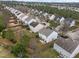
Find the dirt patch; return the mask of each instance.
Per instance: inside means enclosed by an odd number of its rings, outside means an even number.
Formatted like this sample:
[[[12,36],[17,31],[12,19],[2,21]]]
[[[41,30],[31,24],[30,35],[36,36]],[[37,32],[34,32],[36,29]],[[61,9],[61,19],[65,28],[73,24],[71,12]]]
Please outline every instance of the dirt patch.
[[[11,41],[7,40],[9,39],[0,38],[0,44],[3,45],[8,46],[12,45]]]
[[[10,51],[6,49],[2,46],[0,46],[0,58],[10,58],[14,57],[10,52]]]

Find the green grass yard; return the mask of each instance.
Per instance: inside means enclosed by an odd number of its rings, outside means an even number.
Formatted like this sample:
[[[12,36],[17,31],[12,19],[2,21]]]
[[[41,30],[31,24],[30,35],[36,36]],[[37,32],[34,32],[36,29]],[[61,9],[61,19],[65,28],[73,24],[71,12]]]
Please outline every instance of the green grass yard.
[[[49,48],[43,51],[41,51],[36,55],[39,55],[39,57],[46,58],[58,58],[59,56],[59,54],[54,50],[52,49],[54,48]]]
[[[79,58],[79,54],[78,53],[75,57],[75,58]]]
[[[14,57],[10,52],[10,51],[6,49],[2,46],[0,46],[0,58],[10,58]]]
[[[58,26],[60,24],[53,21],[49,21],[50,27],[54,27],[54,28]]]
[[[34,52],[29,51],[33,54],[30,55],[30,57],[34,57],[34,56],[39,57],[42,58],[40,57],[47,58],[45,57],[49,58],[47,57],[52,58],[56,58],[60,55],[54,50],[52,49],[54,48],[47,47],[47,46],[43,44],[38,40],[40,40],[39,36],[38,38],[34,35],[36,34],[29,31],[31,30],[26,30],[25,32],[29,37],[30,35],[31,40],[30,38],[30,44],[31,42],[30,46],[31,44],[33,48],[34,46],[35,50],[31,50]],[[53,45],[52,44],[52,46],[53,46]]]

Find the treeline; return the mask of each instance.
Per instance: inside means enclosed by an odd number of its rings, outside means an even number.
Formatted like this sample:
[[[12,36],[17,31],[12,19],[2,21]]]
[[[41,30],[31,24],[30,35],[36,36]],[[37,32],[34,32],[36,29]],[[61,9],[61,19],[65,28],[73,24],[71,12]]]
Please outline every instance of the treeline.
[[[18,42],[15,36],[14,31],[10,29],[6,29],[8,30],[2,31],[2,37],[5,38],[13,43],[14,44],[6,48],[9,48],[11,53],[16,57],[24,58],[25,57],[29,57],[28,54],[29,56],[28,50],[30,38],[28,37],[26,33],[24,33],[23,37],[22,35],[19,41]]]
[[[5,30],[4,20],[3,19],[3,15],[0,15],[0,31],[1,33],[4,28]]]
[[[26,5],[30,8],[37,9],[37,10],[49,13],[50,14],[56,14],[60,16],[67,17],[65,18],[70,18],[77,19],[78,21],[79,17],[79,12],[68,10],[55,8],[55,7],[46,6],[34,5]]]

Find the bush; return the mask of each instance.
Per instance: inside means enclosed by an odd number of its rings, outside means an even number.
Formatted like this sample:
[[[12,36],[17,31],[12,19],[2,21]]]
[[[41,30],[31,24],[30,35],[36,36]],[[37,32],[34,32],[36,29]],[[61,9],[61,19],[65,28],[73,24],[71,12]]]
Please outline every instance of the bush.
[[[23,46],[28,47],[28,46],[30,39],[25,32],[24,34],[20,40],[20,42]]]
[[[50,25],[50,27],[54,27],[54,28],[58,26],[60,24],[53,21],[49,21]]]
[[[39,36],[37,32],[36,34],[36,38],[39,38]]]
[[[11,52],[17,57],[21,57],[22,58],[26,57],[26,52],[25,47],[21,44],[20,43],[16,44],[16,45],[11,47]]]
[[[30,30],[29,26],[26,26],[26,29],[29,30]]]
[[[3,31],[2,33],[2,37],[7,39],[13,42],[14,43],[16,43],[15,36],[12,30],[8,29],[7,31]]]
[[[25,58],[23,57],[28,57],[28,51],[27,50],[30,38],[25,34],[24,34],[20,40],[20,42],[16,44],[16,45],[11,47],[11,51],[16,57],[20,57]]]
[[[0,31],[1,33],[4,28],[5,30],[4,20],[3,22],[3,17],[4,16],[0,15]]]

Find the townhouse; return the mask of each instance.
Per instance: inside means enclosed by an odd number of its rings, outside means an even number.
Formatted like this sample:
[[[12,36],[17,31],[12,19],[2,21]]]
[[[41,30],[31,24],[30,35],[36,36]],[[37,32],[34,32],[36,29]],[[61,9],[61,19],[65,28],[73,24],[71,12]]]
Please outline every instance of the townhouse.
[[[31,22],[29,25],[29,29],[30,27],[31,31],[36,33],[37,32],[43,28],[44,28],[44,25],[37,22]]]
[[[76,23],[74,19],[71,18],[67,18],[64,20],[64,24],[70,27],[75,26],[75,22]]]
[[[79,30],[78,30],[74,32],[70,32],[66,34],[68,37],[68,38],[59,37],[58,41],[57,39],[56,42],[54,44],[53,50],[54,49],[59,53],[61,57],[70,58],[75,57],[79,52]]]
[[[57,39],[58,35],[59,34],[55,31],[49,28],[44,28],[40,30],[39,29],[38,35],[39,33],[39,37],[45,42],[48,43],[52,41],[53,40]]]

